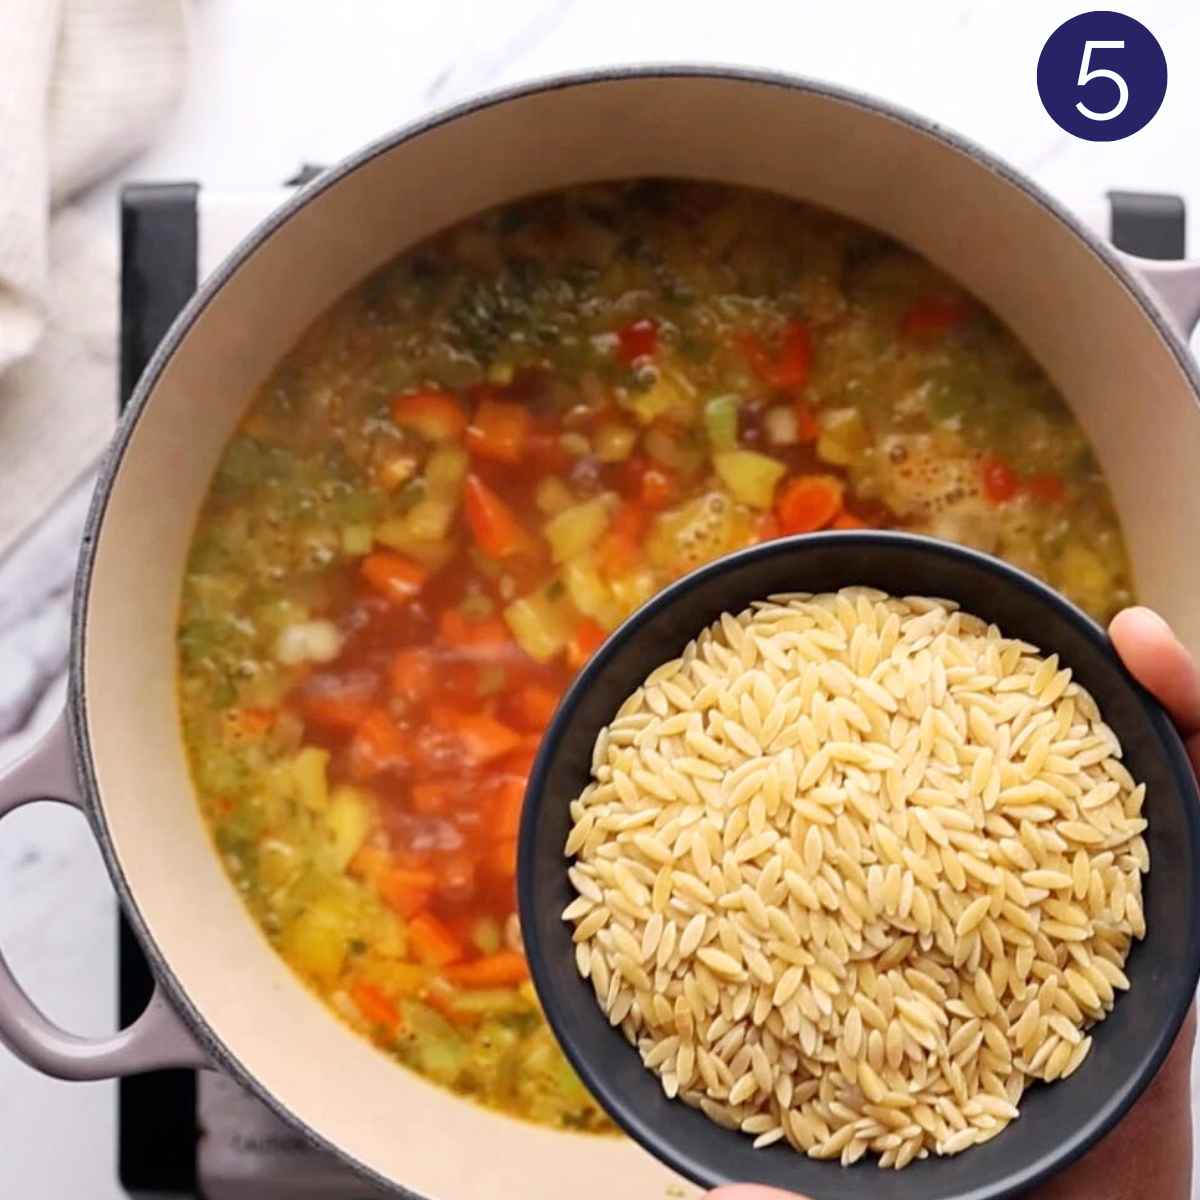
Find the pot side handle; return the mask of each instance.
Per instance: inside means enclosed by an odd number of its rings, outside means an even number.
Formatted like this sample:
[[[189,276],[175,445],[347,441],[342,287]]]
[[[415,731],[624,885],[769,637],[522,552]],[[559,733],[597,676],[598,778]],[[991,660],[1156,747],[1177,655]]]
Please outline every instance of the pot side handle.
[[[90,1038],[73,1035],[51,1022],[29,999],[0,953],[0,1040],[30,1066],[50,1076],[76,1081],[104,1079],[168,1067],[201,1067],[209,1065],[206,1056],[157,986],[144,1012],[132,1025],[110,1037]],[[63,803],[84,811],[74,769],[70,734],[64,709],[34,747],[0,773],[0,819],[28,803],[44,801]]]
[[[1186,341],[1200,324],[1200,260],[1160,260],[1143,258],[1118,251],[1122,260],[1144,283]]]

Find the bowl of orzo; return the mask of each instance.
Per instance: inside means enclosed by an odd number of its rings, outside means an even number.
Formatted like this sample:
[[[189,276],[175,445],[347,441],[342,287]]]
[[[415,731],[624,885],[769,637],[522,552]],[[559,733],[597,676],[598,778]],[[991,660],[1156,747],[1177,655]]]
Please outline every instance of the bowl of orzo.
[[[547,733],[530,780],[520,833],[518,889],[526,953],[547,1019],[577,1071],[613,1119],[652,1153],[701,1185],[757,1181],[817,1196],[875,1193],[879,1176],[854,1165],[894,1168],[887,1192],[898,1199],[1013,1196],[1069,1164],[1116,1123],[1153,1076],[1178,1032],[1200,975],[1196,869],[1200,832],[1196,787],[1177,735],[1157,704],[1123,670],[1102,629],[1055,591],[993,557],[910,534],[843,532],[770,542],[711,563],[671,586],[622,625],[575,681]]]

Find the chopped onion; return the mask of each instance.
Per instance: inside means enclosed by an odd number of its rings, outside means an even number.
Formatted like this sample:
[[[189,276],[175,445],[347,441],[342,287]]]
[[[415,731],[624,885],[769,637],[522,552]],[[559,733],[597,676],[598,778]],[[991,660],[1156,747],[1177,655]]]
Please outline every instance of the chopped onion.
[[[280,633],[275,646],[275,657],[281,664],[294,665],[306,661],[323,663],[331,661],[337,657],[342,648],[343,637],[334,624],[327,620],[315,620],[288,625]]]
[[[773,445],[795,445],[799,439],[799,433],[797,416],[792,406],[778,405],[767,410],[764,416],[764,424],[768,439]]]

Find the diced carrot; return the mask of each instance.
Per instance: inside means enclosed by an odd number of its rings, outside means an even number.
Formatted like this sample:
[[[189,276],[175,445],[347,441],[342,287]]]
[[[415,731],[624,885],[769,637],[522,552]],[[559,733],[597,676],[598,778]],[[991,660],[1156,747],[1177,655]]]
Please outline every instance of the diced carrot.
[[[435,667],[433,653],[426,647],[412,647],[399,650],[392,661],[390,673],[391,691],[411,704],[423,703],[436,691]]]
[[[531,731],[544,730],[549,724],[557,707],[559,696],[558,692],[554,689],[539,683],[532,682],[524,685],[511,697],[510,708],[515,722],[520,728]]]
[[[521,737],[517,732],[486,713],[467,713],[441,705],[435,705],[431,715],[435,724],[457,735],[466,754],[472,763],[479,765],[491,762],[508,754],[521,744]]]
[[[400,1023],[400,1015],[395,1006],[379,988],[361,979],[350,986],[349,995],[363,1017],[372,1024],[385,1027],[389,1032],[394,1031]]]
[[[584,618],[577,625],[567,647],[567,661],[573,670],[579,670],[603,643],[607,635],[604,629],[596,622],[589,618]]]
[[[314,675],[304,683],[298,694],[299,704],[306,721],[326,729],[347,730],[356,728],[372,712],[372,701],[378,689],[378,677],[371,671],[355,671],[339,675]]]
[[[500,401],[486,396],[479,404],[467,429],[466,440],[471,452],[485,458],[509,464],[521,463],[533,426],[531,411],[523,404]]]
[[[387,551],[380,551],[369,554],[361,560],[360,573],[372,588],[396,604],[407,604],[418,594],[428,578],[428,571],[422,566],[398,554]]]
[[[384,708],[373,709],[358,726],[351,741],[348,755],[350,772],[358,782],[368,781],[381,772],[399,766],[407,765],[411,760],[411,747],[409,737],[397,725]]]
[[[409,940],[416,957],[422,962],[432,966],[442,967],[460,960],[464,953],[463,944],[446,924],[433,914],[425,910],[413,916],[408,925]]]
[[[982,487],[986,499],[992,504],[999,505],[1010,500],[1018,493],[1019,481],[1014,471],[999,458],[989,457],[983,460],[980,466]]]
[[[806,444],[815,442],[820,434],[820,428],[808,404],[797,398],[794,407],[797,423],[797,436],[800,443]]]
[[[509,838],[498,841],[493,848],[489,856],[489,864],[496,875],[503,879],[511,878],[516,875],[517,859],[517,843],[515,838]]]
[[[470,962],[456,964],[446,968],[444,974],[447,979],[460,986],[470,988],[510,987],[522,982],[530,975],[524,955],[514,951],[502,951]]]
[[[378,846],[366,842],[355,854],[348,866],[348,873],[354,877],[365,881],[374,885],[384,872],[393,865],[392,855]]]
[[[847,512],[842,512],[831,524],[831,528],[838,530],[853,530],[869,528],[868,523],[855,516]]]
[[[439,631],[444,642],[457,648],[484,651],[510,649],[513,643],[512,635],[506,623],[500,617],[491,617],[478,620],[468,620],[459,609],[448,609],[439,618]]]
[[[529,739],[529,744],[525,744],[496,763],[493,769],[499,774],[520,778],[523,787],[526,780],[532,769],[541,740],[541,736]]]
[[[905,337],[917,339],[932,339],[943,335],[961,324],[971,314],[971,306],[964,297],[931,296],[921,297],[909,307],[901,318],[900,331]]]
[[[1034,498],[1045,503],[1061,503],[1065,497],[1065,488],[1062,478],[1052,474],[1039,474],[1031,477],[1025,481],[1024,487]]]
[[[617,331],[618,345],[618,356],[627,364],[654,354],[658,344],[658,334],[657,325],[652,319],[644,318],[629,323]]]
[[[242,708],[229,712],[228,717],[229,733],[237,739],[250,739],[264,736],[273,726],[277,716],[276,710],[269,708]]]
[[[468,475],[465,487],[465,508],[468,522],[475,540],[483,552],[493,558],[504,558],[531,550],[534,544],[509,506],[476,475]]]
[[[783,487],[777,500],[775,509],[782,533],[790,535],[815,531],[829,524],[841,510],[843,498],[843,485],[835,477],[822,475],[807,475],[794,478]]]
[[[628,574],[635,568],[641,556],[640,546],[637,540],[618,530],[610,530],[603,535],[596,547],[596,562],[601,571],[609,577],[614,578]]]
[[[495,806],[495,815],[491,831],[495,837],[502,840],[517,837],[526,787],[526,780],[522,778],[512,778],[502,783],[497,791]]]
[[[401,916],[411,918],[426,908],[437,883],[437,877],[433,872],[420,869],[393,866],[379,873],[376,882],[376,887],[381,899]]]
[[[461,437],[467,426],[467,415],[458,401],[450,393],[439,390],[427,390],[392,398],[391,405],[393,421],[403,428],[412,429],[432,441],[454,440]]]

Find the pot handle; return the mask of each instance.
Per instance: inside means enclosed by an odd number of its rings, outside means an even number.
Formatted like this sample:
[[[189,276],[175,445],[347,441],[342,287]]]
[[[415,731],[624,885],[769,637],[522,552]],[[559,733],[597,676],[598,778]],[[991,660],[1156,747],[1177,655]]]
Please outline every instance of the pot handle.
[[[29,1065],[47,1075],[69,1080],[98,1080],[169,1067],[207,1067],[207,1058],[157,986],[144,1012],[132,1025],[110,1037],[86,1038],[65,1031],[46,1018],[23,991],[0,952],[0,1040]],[[65,803],[85,812],[74,768],[71,738],[65,709],[30,751],[0,772],[0,818],[35,800]]]
[[[1186,341],[1200,324],[1200,260],[1160,260],[1143,258],[1119,252],[1123,261],[1144,283]]]

